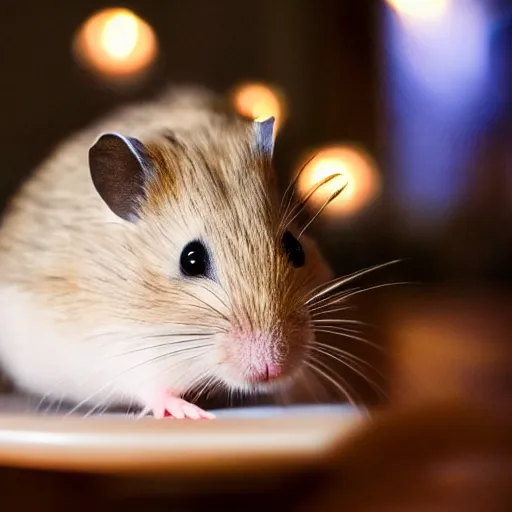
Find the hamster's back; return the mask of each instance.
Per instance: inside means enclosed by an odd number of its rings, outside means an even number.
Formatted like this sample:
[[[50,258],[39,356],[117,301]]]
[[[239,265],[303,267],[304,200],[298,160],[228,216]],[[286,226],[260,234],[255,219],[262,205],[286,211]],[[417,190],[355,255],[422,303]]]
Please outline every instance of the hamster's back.
[[[90,230],[106,230],[105,226],[119,224],[120,220],[106,205],[97,192],[91,179],[88,162],[88,150],[101,133],[110,132],[124,133],[143,140],[168,131],[193,134],[197,129],[214,127],[219,118],[235,115],[223,98],[208,90],[200,88],[169,88],[153,99],[124,106],[61,142],[50,155],[34,172],[12,199],[2,221],[0,229],[0,282],[8,282],[12,280],[16,283],[29,280],[32,273],[45,266],[45,260],[54,264],[58,255],[69,258],[69,252],[56,249],[66,247],[76,252],[87,247],[87,235]],[[210,133],[220,138],[224,135],[213,128]]]

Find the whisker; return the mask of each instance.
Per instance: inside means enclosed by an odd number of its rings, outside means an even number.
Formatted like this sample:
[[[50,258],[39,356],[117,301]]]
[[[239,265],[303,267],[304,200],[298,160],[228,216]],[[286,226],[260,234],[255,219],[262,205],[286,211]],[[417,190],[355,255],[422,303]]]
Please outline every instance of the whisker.
[[[352,327],[348,327],[343,324],[352,325],[348,322],[335,322],[330,319],[325,322],[320,321],[316,320],[312,320],[311,324],[313,327],[313,329],[319,328],[332,329],[340,332],[359,335],[362,335],[363,333],[361,329],[357,329]]]
[[[117,399],[114,398],[110,399],[98,413],[99,416],[101,416],[105,414],[112,406],[116,404],[116,400]],[[119,406],[119,404],[116,405]]]
[[[216,329],[216,332],[227,332],[227,328],[219,326],[220,325],[204,324],[193,322],[186,323],[184,322],[173,322],[169,325],[176,326],[181,325],[185,326],[194,327],[202,327],[210,329]]]
[[[194,398],[191,397],[190,400],[193,402],[197,401],[199,394],[199,389],[204,389],[203,388],[204,386],[211,378],[212,372],[208,371],[205,375],[199,375],[192,380],[188,387],[187,395],[193,394]],[[200,388],[197,387],[201,386]]]
[[[215,308],[195,295],[190,292],[185,290],[181,290],[180,293],[183,293],[191,297],[204,305],[208,309],[214,312],[222,318],[227,322],[229,323],[229,319],[223,314]]]
[[[93,398],[110,386],[115,384],[116,380],[121,376],[142,366],[148,364],[173,356],[177,353],[182,353],[188,351],[205,348],[206,347],[211,346],[211,342],[210,344],[206,344],[190,347],[176,351],[172,351],[168,352],[138,363],[131,367],[123,370],[115,376],[114,380],[102,386],[93,393],[73,407],[67,414],[66,416],[70,416],[86,403],[92,398]]]
[[[147,406],[144,406],[136,417],[136,421],[137,421],[148,415],[151,411],[151,408]]]
[[[318,326],[314,324],[312,324],[316,332],[323,332],[318,330],[321,329],[330,329],[340,334],[354,335],[358,335],[358,336],[362,334],[360,330],[337,326],[328,325],[324,325]]]
[[[127,412],[126,413],[127,417],[129,417],[133,416],[132,410],[133,404],[133,397],[131,397],[127,408]]]
[[[169,366],[166,366],[155,372],[155,371],[147,378],[142,381],[139,381],[139,386],[144,386],[148,382],[153,381],[163,374],[168,373],[172,371],[176,380],[179,380],[183,375],[189,371],[190,365],[194,363],[199,357],[204,357],[208,350],[202,350],[202,351],[191,356],[185,358],[181,358]],[[191,347],[194,348],[198,348],[205,349],[214,345],[209,344],[207,345],[202,345],[198,347]],[[185,366],[180,373],[175,372],[181,365]],[[202,376],[201,376],[193,380],[193,383],[198,381]]]
[[[187,368],[196,360],[203,355],[202,351],[201,353],[197,354],[181,359],[173,364],[169,366],[166,366],[158,371],[152,373],[149,377],[145,379],[141,382],[139,381],[140,386],[143,386],[149,382],[153,381],[158,378],[163,374],[168,373],[172,371],[174,373],[176,369],[182,365],[186,364]],[[152,409],[149,407],[145,407],[146,412],[152,412]],[[182,376],[183,372],[182,370],[181,374]]]
[[[328,304],[324,306],[319,306],[315,308],[310,308],[309,312],[312,318],[317,318],[321,315],[329,314],[334,313],[338,313],[343,311],[354,310],[356,306],[346,306],[329,309],[324,309],[332,306]]]
[[[354,372],[366,381],[377,393],[382,394],[388,401],[389,397],[383,389],[382,386],[378,385],[375,381],[367,376],[361,369],[357,367],[355,363],[349,359],[345,359],[340,356],[336,356],[318,347],[310,347],[315,351],[326,356],[331,358],[335,361],[337,361]]]
[[[167,347],[173,346],[185,343],[190,343],[195,341],[199,341],[209,339],[210,336],[206,335],[201,337],[194,338],[177,341],[172,341],[149,346],[141,347],[125,351],[108,356],[108,359],[122,357],[131,354],[143,351],[150,350],[158,348]],[[152,338],[151,336],[147,338]]]
[[[296,208],[291,210],[290,214],[284,218],[284,227],[289,226],[300,214],[304,209],[311,198],[314,194],[320,188],[324,185],[336,178],[343,176],[339,173],[335,173],[328,176],[317,183],[308,193],[304,198],[297,206]]]
[[[319,324],[313,321],[312,320],[311,324],[314,330],[316,331],[319,329],[331,329],[338,332],[346,333],[350,333],[360,335],[362,334],[361,330],[340,325],[332,325],[331,323],[327,324]]]
[[[334,328],[330,329],[316,328],[315,331],[318,332],[322,332],[327,334],[331,334],[345,337],[353,339],[357,341],[360,341],[382,352],[383,352],[383,348],[376,344],[369,341],[364,338],[351,334],[340,331]]]
[[[106,397],[101,400],[96,404],[89,408],[89,409],[82,417],[82,418],[86,418],[92,415],[95,411],[100,409],[103,405],[103,403],[111,397],[114,392],[113,390],[108,393]]]
[[[220,380],[214,379],[211,386],[207,389],[206,390],[205,398],[208,399],[209,397],[214,395],[219,392],[225,392],[226,387],[225,386]]]
[[[203,284],[201,283],[197,283],[198,285],[199,286],[208,292],[215,298],[229,311],[230,309],[226,303],[226,302],[221,299],[217,293],[216,293],[211,289],[207,287]]]
[[[304,233],[311,225],[321,214],[329,204],[337,198],[345,189],[348,185],[347,181],[344,186],[340,188],[328,197],[327,199],[320,208],[315,214],[303,228],[300,232],[297,237],[299,240]]]
[[[412,284],[409,282],[393,282],[389,283],[386,283],[365,288],[359,289],[348,294],[343,295],[342,298],[332,303],[333,305],[341,300],[346,300],[353,296],[371,291],[382,288],[394,286]]]
[[[205,379],[204,380],[203,385],[196,391],[192,399],[192,402],[195,403],[200,399],[206,390],[210,388],[212,384],[215,379],[216,378],[214,374],[209,375],[207,374],[205,378],[205,376],[201,376],[199,380]]]
[[[365,323],[357,320],[348,319],[326,318],[314,318],[312,321],[313,324],[340,324],[361,325],[365,325]]]
[[[44,411],[43,414],[47,415],[45,414],[51,413],[52,409],[57,402],[57,400],[56,398],[52,398],[47,406]]]
[[[123,339],[123,341],[146,339],[153,337],[159,337],[164,336],[169,338],[174,337],[186,336],[211,335],[218,334],[225,331],[225,329],[218,326],[212,325],[192,323],[171,323],[163,326],[164,331],[155,333],[155,328],[151,325],[151,334],[144,335],[139,332],[133,333],[122,330],[102,332],[87,335],[85,338],[88,342],[99,338],[103,338],[107,339],[109,344],[112,337],[119,337]],[[168,329],[176,325],[183,325],[195,327],[203,327],[217,330],[206,332],[183,332],[177,331],[169,332]]]
[[[301,175],[308,165],[317,155],[316,152],[306,160],[300,168],[293,179],[291,180],[286,189],[280,204],[279,213],[281,213],[282,207],[289,193],[292,192],[287,202],[287,207],[288,209],[293,198],[294,193],[293,192],[298,181]],[[285,212],[286,214],[286,209]]]
[[[323,367],[325,371],[332,375],[334,374],[335,377],[342,381],[343,385],[348,388],[358,401],[360,405],[359,404],[359,408],[363,408],[368,413],[367,407],[364,405],[360,395],[356,392],[355,392],[353,387],[327,364],[318,358],[314,357],[315,356],[311,356],[317,365],[318,364]],[[353,407],[358,408],[357,403],[353,400],[350,402]]]
[[[346,279],[354,275],[356,273],[336,277],[326,282],[319,284],[309,291],[309,296],[306,298],[310,298],[315,295],[319,291],[334,283],[338,282],[341,280]]]
[[[56,414],[58,414],[59,413],[63,403],[64,399],[64,394],[61,394],[61,396],[59,400],[57,405]]]
[[[315,342],[312,346],[317,346],[322,348],[326,350],[330,350],[341,355],[342,356],[348,358],[365,366],[369,369],[373,371],[381,378],[385,381],[385,378],[383,374],[377,370],[374,366],[364,359],[351,353],[336,346],[330,345],[326,343],[319,342]]]
[[[306,305],[307,305],[342,285],[352,281],[357,278],[385,267],[403,261],[401,260],[394,260],[381,264],[375,265],[346,276],[340,278],[317,293],[306,301]]]
[[[35,408],[35,412],[39,414],[39,410],[42,405],[46,400],[46,399],[50,397],[51,393],[46,393],[41,397],[39,401],[36,405]]]
[[[356,409],[356,404],[353,399],[349,392],[344,388],[342,384],[339,383],[323,370],[318,367],[319,362],[317,359],[313,359],[313,361],[305,361],[305,364],[333,385],[349,402]]]
[[[344,290],[341,290],[331,295],[326,296],[320,298],[309,306],[309,312],[315,312],[322,309],[327,307],[331,307],[334,305],[338,305],[343,302],[343,298],[349,293],[360,290],[360,287],[355,287]],[[349,307],[348,305],[342,307]]]
[[[344,303],[350,298],[361,293],[372,291],[376,289],[404,284],[411,284],[407,282],[391,282],[364,288],[352,288],[348,290],[338,292],[330,296],[322,298],[315,303],[315,307],[309,308],[310,312],[316,313],[321,312],[325,308],[330,307]]]
[[[115,390],[112,390],[106,397],[93,407],[89,411],[83,415],[83,418],[87,418],[94,414],[97,409],[99,417],[104,414],[107,409],[111,406],[114,401],[113,396],[115,394]],[[104,402],[107,402],[105,406]]]
[[[157,339],[164,338],[171,339],[175,337],[193,336],[212,337],[216,334],[219,334],[216,332],[205,332],[183,333],[170,333],[165,332],[161,333],[155,334],[150,334],[142,336],[138,335],[137,339]],[[187,340],[178,340],[176,341],[174,340],[169,343],[181,343]]]

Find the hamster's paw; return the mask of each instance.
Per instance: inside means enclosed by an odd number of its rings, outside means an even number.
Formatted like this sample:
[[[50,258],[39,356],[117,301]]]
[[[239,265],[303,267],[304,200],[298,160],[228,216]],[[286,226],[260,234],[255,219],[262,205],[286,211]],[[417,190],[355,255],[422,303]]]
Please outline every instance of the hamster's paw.
[[[170,392],[165,392],[152,409],[153,415],[156,419],[161,419],[165,417],[170,417],[176,419],[191,419],[195,420],[206,419],[213,419],[216,417],[211,413],[207,412],[196,406],[174,395]]]

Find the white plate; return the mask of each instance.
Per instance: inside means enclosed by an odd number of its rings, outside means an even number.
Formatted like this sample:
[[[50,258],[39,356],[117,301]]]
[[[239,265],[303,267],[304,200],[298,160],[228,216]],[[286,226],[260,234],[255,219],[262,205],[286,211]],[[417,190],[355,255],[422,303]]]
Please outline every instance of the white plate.
[[[116,414],[84,417],[61,414],[41,415],[29,410],[25,399],[0,397],[0,466],[10,466],[104,473],[120,473],[175,472],[182,476],[188,473],[210,473],[218,476],[222,473],[265,471],[281,471],[286,468],[298,468],[317,463],[331,446],[362,421],[364,415],[351,407],[340,406],[257,407],[214,411],[218,419],[211,421],[159,420],[149,417],[136,419]]]

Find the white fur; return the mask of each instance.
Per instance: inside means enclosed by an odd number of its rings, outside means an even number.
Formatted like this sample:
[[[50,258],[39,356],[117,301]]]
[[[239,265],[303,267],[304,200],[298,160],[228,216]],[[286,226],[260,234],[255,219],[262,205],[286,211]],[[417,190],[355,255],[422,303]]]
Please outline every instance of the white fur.
[[[144,366],[143,362],[164,355],[169,349],[165,347],[156,347],[141,355],[145,346],[138,343],[137,328],[132,325],[113,325],[103,326],[88,332],[81,332],[80,328],[62,324],[56,316],[56,312],[42,309],[29,294],[20,291],[13,287],[0,287],[0,359],[7,374],[13,376],[18,386],[31,392],[39,390],[48,398],[56,400],[67,399],[77,402],[84,402],[83,406],[105,405],[109,403],[131,402],[146,405],[172,382],[176,384],[176,388],[187,387],[191,382],[190,372],[178,368],[174,371],[170,368],[180,362],[179,355]],[[144,329],[138,328],[141,337],[145,334]],[[187,370],[194,366],[187,363]]]
[[[272,177],[253,150],[254,131],[250,122],[239,120],[219,125],[218,113],[178,98],[171,106],[160,101],[126,109],[64,142],[18,193],[0,231],[0,363],[18,386],[33,392],[99,406],[112,402],[135,402],[149,409],[166,388],[180,394],[211,377],[231,388],[247,389],[246,374],[256,359],[269,358],[268,363],[282,362],[288,376],[295,373],[311,334],[303,301],[306,293],[331,275],[314,245],[303,236],[307,265],[295,270],[282,250]],[[156,188],[139,223],[131,224],[116,217],[103,202],[93,187],[87,163],[87,150],[98,133],[116,131],[151,142],[163,127],[177,130],[192,149],[181,161],[162,140],[155,151],[161,151],[160,196]],[[203,238],[213,253],[216,280],[185,280],[179,270],[179,256],[185,244],[196,238]],[[258,349],[249,348],[254,332],[263,332]],[[205,168],[203,156],[212,159],[212,171]],[[186,331],[199,333],[201,340],[194,340]]]
[[[0,287],[0,360],[5,371],[10,375],[15,375],[17,383],[22,388],[33,391],[39,389],[51,396],[60,397],[64,391],[61,383],[66,382],[65,394],[72,398],[78,398],[88,391],[81,386],[73,387],[84,380],[84,371],[92,362],[88,353],[84,350],[78,359],[72,348],[78,344],[70,338],[79,334],[63,328],[58,329],[55,321],[56,311],[43,311],[30,295],[13,287]]]

